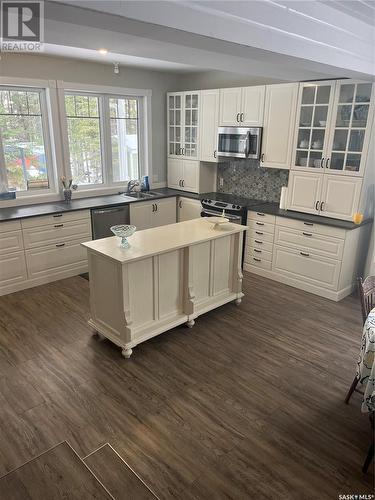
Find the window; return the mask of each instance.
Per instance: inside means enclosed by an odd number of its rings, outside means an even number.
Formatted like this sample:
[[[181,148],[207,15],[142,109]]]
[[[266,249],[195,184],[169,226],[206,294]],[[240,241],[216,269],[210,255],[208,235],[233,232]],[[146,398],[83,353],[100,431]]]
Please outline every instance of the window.
[[[0,181],[6,186],[0,186],[1,191],[6,188],[20,192],[28,192],[38,190],[49,191],[53,180],[53,174],[48,147],[48,122],[46,114],[45,93],[44,89],[29,89],[0,87]]]
[[[71,174],[74,183],[83,186],[90,187],[112,185],[140,177],[139,131],[140,127],[139,117],[140,97],[123,97],[77,92],[65,92],[65,109],[67,121],[68,142]]]

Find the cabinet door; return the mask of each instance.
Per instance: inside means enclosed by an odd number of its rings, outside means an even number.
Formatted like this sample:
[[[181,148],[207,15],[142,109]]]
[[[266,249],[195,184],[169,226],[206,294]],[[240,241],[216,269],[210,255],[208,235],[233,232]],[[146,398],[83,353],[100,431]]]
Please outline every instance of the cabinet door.
[[[178,157],[182,154],[183,142],[182,144],[183,120],[183,98],[184,94],[182,93],[171,93],[167,94],[167,113],[168,129],[167,133],[168,137],[168,156],[173,158]]]
[[[200,161],[217,162],[217,148],[218,134],[219,112],[219,90],[206,90],[201,92],[201,112],[200,135]]]
[[[180,198],[178,202],[178,221],[181,222],[201,217],[201,212],[202,208],[200,200],[194,200],[186,198]]]
[[[200,97],[199,92],[184,92],[184,107],[183,148],[183,154],[184,158],[198,159],[199,153],[198,135],[199,125],[199,101]]]
[[[182,186],[185,191],[195,192],[199,192],[199,161],[183,160],[183,181]]]
[[[266,86],[264,122],[262,145],[261,166],[266,167],[284,169],[289,169],[291,162],[292,146],[293,142],[297,99],[299,85],[295,83],[290,84],[270,85]]]
[[[262,127],[263,125],[264,108],[265,92],[265,85],[261,86],[246,87],[242,88],[241,107],[240,121],[242,126],[257,127]]]
[[[2,287],[4,287],[24,281],[27,279],[27,273],[26,266],[25,255],[23,251],[14,252],[0,257],[0,292]]]
[[[156,227],[176,223],[176,198],[167,198],[169,199],[157,200],[154,202],[155,210],[152,214],[152,227]]]
[[[329,81],[325,82],[301,83],[300,85],[297,109],[297,117],[294,140],[294,150],[292,158],[292,169],[308,171],[319,170],[323,169],[326,156],[330,123],[335,85],[335,81]]]
[[[322,200],[321,196],[323,173],[291,172],[290,174],[288,186],[288,209],[308,213],[319,214],[320,204]]]
[[[330,140],[327,157],[325,164],[327,170],[333,174],[344,174],[353,176],[362,176],[365,165],[370,136],[373,113],[373,84],[346,80],[337,83],[334,106]]]
[[[153,202],[137,202],[130,204],[130,220],[131,224],[136,226],[138,230],[143,230],[152,227],[153,223],[152,215],[153,215]]]
[[[168,182],[168,187],[177,189],[181,189],[182,185],[183,173],[183,159],[169,159],[167,163],[168,170],[167,174]]]
[[[321,215],[329,217],[347,220],[352,220],[353,214],[357,212],[358,208],[362,183],[362,179],[353,177],[332,175],[324,174],[323,179],[322,198]]]
[[[240,121],[241,103],[241,99],[242,95],[241,88],[231,88],[227,89],[220,89],[220,105],[219,124],[222,126],[234,126],[239,125]]]

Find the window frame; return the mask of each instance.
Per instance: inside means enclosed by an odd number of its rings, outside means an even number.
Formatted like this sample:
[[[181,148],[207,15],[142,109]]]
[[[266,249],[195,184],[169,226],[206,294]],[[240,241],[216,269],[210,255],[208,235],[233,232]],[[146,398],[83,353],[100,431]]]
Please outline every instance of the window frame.
[[[12,200],[13,204],[17,200],[24,202],[25,200],[40,199],[44,200],[52,196],[55,197],[58,192],[58,185],[57,180],[59,169],[58,162],[59,152],[59,148],[56,131],[58,126],[57,119],[57,112],[56,85],[54,81],[36,80],[31,80],[20,78],[12,78],[0,77],[0,90],[38,92],[41,112],[41,121],[47,171],[49,185],[48,189],[45,188],[22,191],[16,191],[16,200]],[[5,154],[3,146],[3,139],[0,131],[0,164],[5,165]],[[1,168],[0,177],[5,180],[8,186],[8,181],[5,167],[4,172]],[[0,206],[4,206],[2,202]]]
[[[65,94],[87,95],[99,97],[99,103],[101,142],[102,170],[103,184],[79,184],[79,193],[89,195],[93,193],[102,194],[117,191],[127,183],[127,180],[113,182],[111,139],[109,98],[137,98],[138,104],[138,118],[137,122],[138,136],[138,154],[139,176],[151,175],[151,90],[145,89],[131,89],[127,88],[75,83],[61,81],[57,81],[61,126],[61,132],[64,161],[64,173],[65,177],[71,177],[67,119],[65,105]]]

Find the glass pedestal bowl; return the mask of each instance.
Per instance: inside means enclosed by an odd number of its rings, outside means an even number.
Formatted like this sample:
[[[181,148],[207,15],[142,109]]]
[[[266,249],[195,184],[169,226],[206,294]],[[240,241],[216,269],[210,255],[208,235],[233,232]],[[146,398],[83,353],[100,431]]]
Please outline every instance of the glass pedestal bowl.
[[[131,236],[135,233],[136,229],[136,226],[132,225],[115,225],[110,228],[114,235],[119,237],[121,238],[120,247],[123,248],[129,248],[130,246],[129,242],[128,242],[127,238]]]

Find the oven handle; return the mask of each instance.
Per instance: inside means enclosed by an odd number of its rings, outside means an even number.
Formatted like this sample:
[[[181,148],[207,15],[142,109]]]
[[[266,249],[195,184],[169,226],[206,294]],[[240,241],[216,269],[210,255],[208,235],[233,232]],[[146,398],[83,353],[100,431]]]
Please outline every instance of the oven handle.
[[[250,138],[251,132],[249,131],[247,131],[246,137],[245,148],[245,152],[244,150],[245,156],[247,159],[250,153]]]
[[[208,215],[209,216],[214,216],[218,217],[222,215],[221,214],[220,212],[216,212],[204,209],[204,210],[201,211],[201,216],[205,216],[204,214]],[[242,218],[243,217],[230,214],[225,214],[225,218],[227,218],[230,220],[238,220],[242,221]]]

